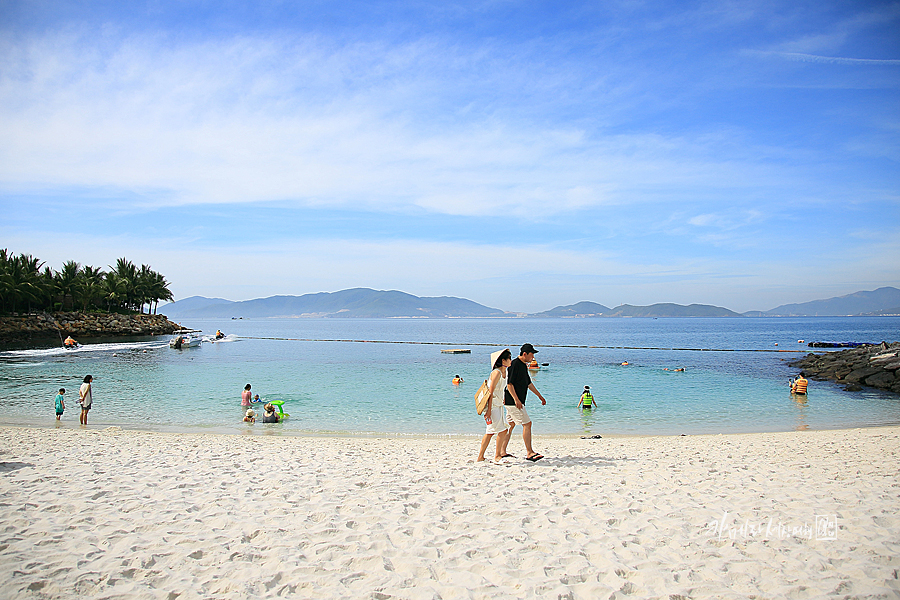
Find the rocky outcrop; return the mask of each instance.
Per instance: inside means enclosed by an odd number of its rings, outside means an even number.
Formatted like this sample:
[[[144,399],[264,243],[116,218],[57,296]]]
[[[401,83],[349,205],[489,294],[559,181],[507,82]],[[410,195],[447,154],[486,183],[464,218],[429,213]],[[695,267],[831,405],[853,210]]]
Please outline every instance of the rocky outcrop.
[[[820,380],[828,380],[847,385],[847,391],[859,391],[862,385],[900,393],[900,341],[889,345],[885,343],[822,354],[810,354],[789,364],[800,369],[809,378]]]
[[[0,342],[46,339],[69,336],[79,339],[89,337],[131,335],[159,335],[168,334],[182,327],[172,322],[164,315],[134,314],[127,315],[117,314],[94,313],[58,312],[22,315],[0,316]]]

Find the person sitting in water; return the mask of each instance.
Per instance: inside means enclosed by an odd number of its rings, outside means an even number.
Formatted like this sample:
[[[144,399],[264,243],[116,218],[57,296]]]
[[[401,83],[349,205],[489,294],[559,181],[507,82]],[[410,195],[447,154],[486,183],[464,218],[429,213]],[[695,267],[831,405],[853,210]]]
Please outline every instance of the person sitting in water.
[[[455,385],[457,385],[463,382],[464,381],[458,374],[453,378],[452,383]]]
[[[274,406],[270,403],[264,406],[265,412],[263,418],[263,423],[279,423],[279,418],[277,414],[276,414]]]
[[[77,342],[70,336],[69,336],[64,340],[64,345],[67,347],[73,347],[77,345]]]
[[[798,376],[798,378],[791,383],[791,393],[796,394],[807,394],[808,381],[802,372]]]
[[[258,394],[256,394],[253,399],[252,401],[253,403],[257,403],[261,402],[261,400]]]
[[[578,407],[582,409],[592,409],[593,401],[592,395],[590,391],[590,387],[586,385],[582,394],[579,402]]]
[[[246,412],[245,416],[243,419],[244,422],[255,423],[255,413],[252,409],[248,409]]]

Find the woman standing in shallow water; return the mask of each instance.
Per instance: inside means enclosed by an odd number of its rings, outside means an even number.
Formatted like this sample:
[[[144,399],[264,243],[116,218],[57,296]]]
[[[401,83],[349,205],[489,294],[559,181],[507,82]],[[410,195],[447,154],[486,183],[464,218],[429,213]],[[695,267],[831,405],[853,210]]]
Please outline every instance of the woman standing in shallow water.
[[[244,390],[241,395],[241,405],[243,410],[248,409],[251,405],[252,396],[251,391],[251,384],[245,384]]]
[[[79,420],[80,424],[87,425],[88,415],[92,405],[92,391],[91,384],[93,379],[91,375],[86,375],[79,390],[79,402],[81,405],[81,410]]]
[[[496,352],[491,355],[492,369],[488,382],[488,386],[491,394],[488,400],[484,413],[486,424],[486,432],[483,437],[476,463],[486,460],[484,455],[493,435],[498,435],[494,462],[500,462],[502,458],[501,450],[508,432],[508,426],[503,416],[503,396],[507,381],[507,369],[511,363],[511,352],[508,348],[501,351]]]

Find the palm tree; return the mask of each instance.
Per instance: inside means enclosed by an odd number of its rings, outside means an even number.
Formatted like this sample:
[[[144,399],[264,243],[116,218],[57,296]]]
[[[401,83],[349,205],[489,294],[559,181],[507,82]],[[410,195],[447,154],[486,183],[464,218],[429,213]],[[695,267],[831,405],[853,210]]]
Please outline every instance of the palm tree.
[[[82,269],[79,276],[77,289],[81,302],[83,311],[87,312],[90,306],[94,305],[96,301],[102,297],[104,272],[100,269],[85,265]]]
[[[50,267],[45,267],[39,278],[40,297],[39,304],[39,309],[46,311],[52,310],[54,305],[54,299],[56,287],[55,283],[56,275]]]
[[[54,282],[56,290],[61,295],[61,309],[74,308],[74,297],[80,272],[80,265],[76,262],[70,260],[63,264],[62,270],[57,273]]]
[[[6,284],[9,299],[13,313],[17,309],[20,302],[25,303],[28,307],[29,313],[33,305],[40,302],[44,293],[45,287],[41,278],[40,268],[44,263],[38,259],[26,254],[20,254],[7,261]]]
[[[164,276],[159,273],[155,272],[153,274],[153,282],[151,288],[152,292],[150,298],[154,305],[153,308],[153,314],[156,314],[159,300],[169,301],[173,300],[174,296],[167,286],[169,285]]]
[[[102,295],[107,304],[107,311],[110,312],[113,306],[118,307],[122,306],[126,300],[127,292],[127,285],[125,281],[114,272],[109,272],[105,276],[101,290]]]
[[[140,311],[143,315],[143,307],[145,303],[150,305],[148,308],[148,315],[152,306],[152,289],[155,273],[149,265],[143,264],[137,275],[136,292],[136,298],[138,302]]]
[[[13,289],[11,276],[9,275],[10,261],[8,249],[0,249],[0,311],[5,311],[7,303],[11,300],[12,290]]]
[[[114,274],[124,287],[121,294],[122,298],[120,305],[128,309],[133,309],[137,301],[137,284],[138,274],[135,265],[124,257],[117,259],[116,266],[112,269],[111,274]]]

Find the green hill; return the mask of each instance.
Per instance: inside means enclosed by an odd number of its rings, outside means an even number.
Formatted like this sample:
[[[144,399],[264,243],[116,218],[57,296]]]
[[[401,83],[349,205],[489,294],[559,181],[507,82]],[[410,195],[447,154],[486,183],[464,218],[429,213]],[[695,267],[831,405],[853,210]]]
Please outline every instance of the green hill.
[[[227,318],[236,317],[253,318],[302,316],[338,318],[367,317],[373,318],[398,317],[495,317],[506,316],[503,311],[484,306],[467,299],[451,297],[419,297],[399,291],[381,291],[364,288],[355,288],[331,293],[326,292],[294,296],[277,296],[238,302],[193,297],[163,306],[158,311],[172,318]]]
[[[528,316],[537,317],[598,317],[611,310],[607,307],[597,303],[587,301],[583,301],[572,305],[556,307],[550,310],[530,315]]]
[[[900,305],[900,289],[893,287],[884,287],[871,291],[862,291],[838,297],[801,303],[783,305],[762,313],[762,316],[853,316],[869,314],[896,314],[892,312]]]
[[[742,317],[740,314],[725,308],[701,304],[681,305],[670,303],[660,303],[647,306],[634,306],[626,304],[613,308],[607,316],[616,317]]]

